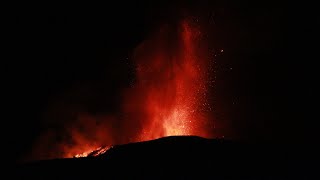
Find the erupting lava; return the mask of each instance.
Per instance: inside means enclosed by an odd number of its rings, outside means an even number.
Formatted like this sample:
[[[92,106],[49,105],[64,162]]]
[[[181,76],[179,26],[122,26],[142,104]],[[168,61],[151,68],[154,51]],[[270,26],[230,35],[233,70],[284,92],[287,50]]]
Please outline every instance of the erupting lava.
[[[188,21],[182,21],[175,30],[170,29],[173,27],[164,27],[156,36],[156,38],[146,41],[137,48],[134,55],[134,59],[137,66],[137,84],[130,91],[129,97],[126,98],[127,102],[125,110],[130,113],[134,117],[140,117],[143,125],[142,130],[137,140],[141,141],[159,138],[164,136],[183,135],[196,135],[204,137],[210,136],[206,124],[208,118],[204,111],[207,105],[206,100],[208,77],[208,58],[206,55],[205,50],[201,41],[201,31],[193,24]]]
[[[126,126],[124,126],[125,136],[129,136],[129,141],[142,141],[154,139],[166,136],[181,135],[195,135],[203,137],[210,137],[208,122],[208,116],[205,110],[209,105],[206,101],[209,71],[209,59],[202,41],[202,35],[200,29],[189,21],[185,20],[174,27],[168,26],[163,27],[154,37],[142,43],[134,52],[133,59],[136,65],[136,81],[132,88],[128,89],[124,95],[124,100],[123,113],[130,118],[125,120]],[[84,153],[74,157],[85,156],[88,154]],[[141,128],[137,130],[131,130],[136,128]]]
[[[110,115],[112,120],[103,122],[97,125],[94,117],[89,117],[86,123],[78,122],[81,128],[75,129],[77,122],[73,124],[71,129],[67,132],[73,143],[70,143],[70,138],[62,145],[63,157],[76,157],[95,156],[103,153],[109,148],[96,148],[104,144],[111,145],[150,140],[166,136],[181,135],[194,135],[209,138],[213,137],[212,133],[212,121],[207,110],[211,108],[207,101],[210,69],[210,59],[203,32],[201,31],[198,23],[190,18],[175,24],[168,24],[161,28],[148,39],[138,46],[134,51],[132,59],[135,64],[135,78],[132,87],[124,90],[122,108],[120,115]],[[116,128],[111,128],[115,122],[118,123]]]

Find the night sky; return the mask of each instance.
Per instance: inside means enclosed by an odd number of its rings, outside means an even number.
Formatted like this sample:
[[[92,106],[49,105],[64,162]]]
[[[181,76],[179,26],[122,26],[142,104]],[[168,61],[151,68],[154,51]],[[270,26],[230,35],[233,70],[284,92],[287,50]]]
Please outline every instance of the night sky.
[[[59,108],[79,108],[93,114],[116,112],[120,105],[119,98],[121,89],[128,87],[134,77],[131,63],[128,58],[133,49],[161,24],[177,19],[179,10],[195,14],[212,28],[211,36],[215,37],[212,46],[217,49],[223,49],[224,53],[217,58],[214,98],[215,118],[219,120],[222,132],[229,138],[270,143],[289,144],[304,144],[312,142],[316,136],[312,123],[317,120],[315,93],[317,67],[315,63],[317,59],[313,55],[317,46],[314,44],[316,31],[312,26],[320,23],[310,5],[296,4],[281,4],[270,1],[262,1],[258,3],[222,1],[177,1],[173,4],[169,1],[132,2],[118,1],[119,2],[92,6],[83,5],[62,6],[39,9],[31,5],[15,8],[5,16],[8,23],[7,46],[9,56],[3,59],[5,66],[4,96],[5,116],[2,117],[4,138],[10,140],[5,144],[14,159],[18,159],[30,150],[34,141],[46,129],[61,123],[57,114]]]

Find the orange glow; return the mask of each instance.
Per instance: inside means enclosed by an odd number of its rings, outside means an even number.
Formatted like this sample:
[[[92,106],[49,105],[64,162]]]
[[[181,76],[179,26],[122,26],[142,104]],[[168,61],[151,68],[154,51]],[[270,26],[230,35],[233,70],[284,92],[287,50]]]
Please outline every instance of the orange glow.
[[[135,85],[124,93],[123,113],[128,115],[129,119],[125,120],[124,131],[129,140],[125,140],[118,143],[125,143],[150,140],[166,136],[181,135],[195,135],[203,137],[210,137],[211,135],[208,128],[205,123],[209,118],[204,110],[208,104],[206,100],[208,77],[208,58],[204,52],[201,45],[201,33],[197,26],[193,25],[189,21],[184,21],[176,27],[165,26],[156,34],[136,48],[134,52],[133,59],[136,65],[136,80]],[[85,152],[82,156],[88,155]]]
[[[195,135],[205,137],[210,137],[209,129],[205,123],[209,117],[204,111],[207,105],[206,100],[208,77],[208,59],[201,43],[201,34],[198,28],[187,21],[184,21],[174,30],[170,27],[164,27],[154,38],[147,41],[142,44],[136,49],[134,59],[137,66],[137,83],[134,88],[129,90],[128,96],[126,96],[125,112],[130,112],[133,117],[140,117],[143,125],[141,132],[136,140],[141,141],[149,140],[166,136],[181,135]]]
[[[90,156],[93,157],[103,154],[112,147],[108,146],[105,146],[107,147],[101,147],[90,150],[79,154],[74,155],[75,158],[86,157]]]
[[[131,58],[135,64],[135,80],[132,87],[124,89],[122,103],[121,112],[116,115],[110,115],[107,117],[97,117],[80,114],[77,121],[66,128],[68,139],[58,145],[62,153],[53,156],[64,157],[83,157],[90,156],[94,151],[98,155],[104,153],[108,148],[101,149],[101,145],[105,144],[110,145],[123,144],[132,142],[145,141],[167,136],[180,135],[193,135],[208,138],[212,138],[212,117],[209,117],[209,112],[210,106],[207,101],[209,81],[209,71],[210,63],[208,49],[206,46],[205,40],[198,24],[189,19],[173,25],[168,25],[164,26],[142,43],[135,49]]]
[[[87,151],[80,154],[77,154],[74,156],[75,158],[86,157],[95,150],[93,149],[94,150]]]

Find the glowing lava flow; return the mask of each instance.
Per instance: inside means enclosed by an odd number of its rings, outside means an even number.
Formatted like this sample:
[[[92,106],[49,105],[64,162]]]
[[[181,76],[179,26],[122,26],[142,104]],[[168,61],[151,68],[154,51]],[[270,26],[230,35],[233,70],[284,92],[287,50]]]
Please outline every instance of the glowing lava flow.
[[[110,146],[104,146],[106,147],[102,147],[96,148],[92,150],[84,152],[83,153],[74,155],[74,158],[87,157],[93,157],[98,156],[105,153],[105,152],[111,148]]]

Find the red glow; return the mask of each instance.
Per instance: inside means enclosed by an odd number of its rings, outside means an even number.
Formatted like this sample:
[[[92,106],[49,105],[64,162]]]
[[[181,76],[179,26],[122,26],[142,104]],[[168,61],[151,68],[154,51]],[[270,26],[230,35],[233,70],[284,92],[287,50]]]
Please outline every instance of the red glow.
[[[166,136],[179,135],[193,135],[210,138],[213,136],[210,124],[212,120],[209,116],[207,109],[209,105],[206,101],[209,72],[209,58],[207,49],[203,36],[198,25],[193,24],[191,20],[185,20],[173,26],[166,25],[137,47],[134,51],[132,58],[136,66],[136,80],[131,88],[124,90],[121,116],[112,115],[108,117],[93,117],[81,115],[78,121],[74,123],[68,128],[66,133],[69,135],[68,142],[64,141],[60,144],[57,151],[61,150],[61,154],[56,153],[52,156],[59,157],[63,157],[86,156],[94,150],[105,144],[110,145],[149,140]],[[112,127],[118,123],[117,128]],[[106,121],[100,121],[105,118]]]
[[[172,30],[171,27],[164,27],[154,38],[147,41],[142,44],[136,49],[134,59],[137,66],[137,83],[133,89],[130,89],[126,98],[125,111],[130,113],[134,117],[139,117],[143,125],[140,132],[136,140],[141,141],[153,139],[165,136],[180,135],[196,135],[204,137],[210,136],[206,127],[205,122],[208,118],[203,112],[206,97],[208,74],[208,60],[203,53],[201,45],[201,32],[187,21],[183,21],[176,30]]]

